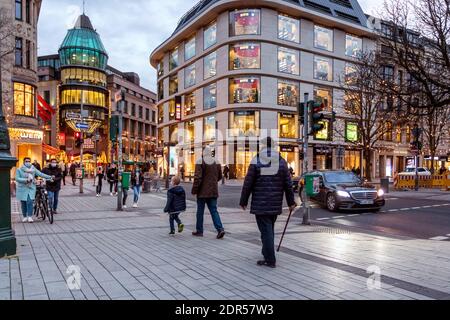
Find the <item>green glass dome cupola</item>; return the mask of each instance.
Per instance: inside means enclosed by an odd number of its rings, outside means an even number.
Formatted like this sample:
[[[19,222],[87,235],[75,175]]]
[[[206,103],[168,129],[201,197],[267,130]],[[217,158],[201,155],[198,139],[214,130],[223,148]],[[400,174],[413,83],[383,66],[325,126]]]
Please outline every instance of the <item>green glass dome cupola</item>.
[[[82,66],[95,68],[103,70],[106,70],[108,56],[98,33],[94,29],[90,21],[89,17],[84,14],[82,14],[77,21],[74,28],[69,30],[59,50],[60,59],[61,63],[61,67],[70,66]]]

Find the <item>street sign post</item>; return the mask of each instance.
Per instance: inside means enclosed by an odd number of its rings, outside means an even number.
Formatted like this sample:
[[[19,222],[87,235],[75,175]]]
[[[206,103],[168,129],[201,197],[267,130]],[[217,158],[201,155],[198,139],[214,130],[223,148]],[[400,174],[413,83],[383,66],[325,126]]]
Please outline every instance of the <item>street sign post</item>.
[[[81,130],[87,130],[89,129],[89,125],[88,123],[78,122],[77,124],[76,122],[76,127]]]

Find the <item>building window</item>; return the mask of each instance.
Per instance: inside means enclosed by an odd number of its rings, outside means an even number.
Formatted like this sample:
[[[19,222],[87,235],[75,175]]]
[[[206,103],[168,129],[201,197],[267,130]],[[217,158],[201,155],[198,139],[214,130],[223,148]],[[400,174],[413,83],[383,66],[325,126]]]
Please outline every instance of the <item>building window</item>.
[[[139,118],[142,119],[143,117],[143,107],[141,106],[139,106]]]
[[[325,106],[325,111],[329,111],[331,112],[333,108],[333,90],[334,89],[315,86],[314,89],[314,100],[317,102],[323,103]]]
[[[194,57],[196,53],[196,40],[195,36],[194,36],[185,43],[185,61],[187,61]]]
[[[35,89],[33,86],[21,83],[14,82],[14,114],[24,116],[35,117]]]
[[[31,69],[31,42],[28,40],[26,40],[26,53],[25,58],[26,68]]]
[[[15,19],[18,20],[23,20],[22,0],[15,0]]]
[[[216,108],[217,104],[217,85],[218,84],[214,83],[210,85],[205,87],[204,87],[203,91],[204,109],[205,110],[209,109]]]
[[[345,83],[348,85],[354,85],[357,80],[358,76],[358,69],[354,64],[350,63],[346,63],[345,66]]]
[[[175,120],[176,118],[176,103],[174,99],[173,99],[169,101],[169,121]]]
[[[164,105],[160,105],[159,107],[158,105],[158,123],[160,124],[164,122]]]
[[[314,139],[317,140],[331,141],[332,140],[331,127],[330,120],[326,119],[319,121],[319,123],[324,125],[324,128],[320,131],[315,134]]]
[[[218,53],[214,52],[204,58],[204,79],[208,79],[216,75],[217,71],[217,54]]]
[[[259,136],[260,120],[260,111],[235,111],[235,112],[229,112],[230,136],[237,137],[252,137]]]
[[[157,70],[158,78],[164,75],[164,64],[162,60],[158,63],[157,68]]]
[[[27,23],[31,23],[31,0],[26,0],[26,21]]]
[[[156,122],[156,112],[152,110],[152,122]]]
[[[315,25],[314,28],[314,44],[315,48],[316,48],[329,51],[333,51],[333,31],[334,30],[323,27]]]
[[[185,124],[185,143],[193,143],[195,139],[195,121],[193,120],[189,121],[186,121]]]
[[[107,82],[105,73],[100,71],[96,71],[91,69],[79,68],[68,68],[61,70],[61,79],[62,83],[67,84],[86,84],[105,87],[107,86]]]
[[[124,112],[126,114],[128,114],[128,101],[125,101]]]
[[[175,73],[175,75],[171,75],[169,78],[169,95],[172,95],[177,93],[178,91],[178,77]]]
[[[328,81],[333,81],[332,63],[332,59],[320,56],[314,56],[314,78],[319,80]]]
[[[280,105],[286,106],[297,107],[298,106],[299,98],[299,87],[297,83],[287,81],[283,80],[278,80],[278,87],[277,104]]]
[[[211,141],[216,139],[216,119],[215,115],[210,115],[212,116],[208,116],[204,117],[203,128],[203,137],[204,141]]]
[[[293,139],[297,138],[297,131],[298,131],[296,118],[294,114],[286,113],[278,113],[279,133],[279,137],[282,138]]]
[[[178,48],[178,47],[172,51],[170,52],[169,57],[169,70],[172,70],[178,67],[179,65]]]
[[[408,124],[406,127],[406,143],[408,143],[412,142],[412,133],[411,135],[412,131],[411,128]]]
[[[391,141],[393,140],[392,133],[393,128],[392,126],[392,122],[389,122],[389,121],[385,123],[385,129],[384,140],[387,141]]]
[[[136,115],[136,106],[133,102],[131,105],[131,116],[135,117]]]
[[[346,43],[345,54],[348,56],[357,58],[361,56],[362,48],[362,39],[358,37],[347,34],[346,37]]]
[[[400,125],[398,124],[396,127],[396,142],[398,143],[402,143],[402,130]]]
[[[392,82],[394,79],[394,67],[392,66],[382,66],[381,69],[381,74],[382,78],[386,81]]]
[[[195,114],[196,106],[196,102],[195,93],[193,92],[185,96],[184,115],[186,116],[190,115]]]
[[[185,84],[185,88],[191,87],[191,86],[195,85],[196,81],[196,71],[195,64],[193,64],[185,68],[184,74],[185,80],[184,78]]]
[[[216,44],[217,38],[217,26],[216,22],[214,22],[204,29],[203,38],[204,36],[204,48],[205,50],[215,44]]]
[[[280,72],[292,74],[299,75],[299,51],[285,48],[279,46],[278,51],[278,71]]]
[[[158,100],[163,100],[164,98],[164,87],[163,80],[162,80],[158,82]]]
[[[16,38],[15,43],[15,65],[18,66],[22,67],[23,65],[23,39],[21,38]]]
[[[357,142],[359,141],[358,130],[358,124],[354,122],[346,122],[345,135],[345,140],[348,142]]]
[[[249,35],[256,35],[260,34],[260,9],[246,9],[244,10],[237,10],[233,12],[230,12],[230,36]]]
[[[239,43],[230,45],[229,50],[229,65],[230,70],[247,69],[256,69],[260,68],[260,44],[256,43]]]
[[[298,43],[300,42],[300,21],[297,19],[292,18],[284,15],[279,14],[278,17],[278,37],[279,39]]]
[[[146,109],[146,121],[150,121],[150,110],[148,109]]]
[[[109,106],[106,97],[105,93],[96,91],[88,90],[68,89],[70,90],[63,90],[61,94],[61,105],[68,104],[81,104],[82,102],[86,105],[91,105],[105,107]]]
[[[241,78],[231,78],[229,85],[230,86],[229,91],[229,103],[260,103],[260,77],[243,77]]]

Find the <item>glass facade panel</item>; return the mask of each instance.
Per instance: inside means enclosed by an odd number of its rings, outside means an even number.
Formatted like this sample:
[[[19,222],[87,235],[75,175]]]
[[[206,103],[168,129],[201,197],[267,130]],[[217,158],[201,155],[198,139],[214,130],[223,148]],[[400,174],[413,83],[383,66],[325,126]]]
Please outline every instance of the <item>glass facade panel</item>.
[[[333,74],[332,59],[320,56],[314,56],[314,78],[319,80],[328,81],[333,81]]]
[[[185,88],[191,87],[191,86],[195,85],[196,81],[196,71],[195,64],[193,64],[185,68],[184,75],[185,79],[184,80],[185,84]]]
[[[163,100],[164,98],[164,85],[162,80],[158,82],[158,100]]]
[[[178,48],[178,47],[172,51],[170,52],[169,57],[169,70],[172,70],[178,67],[179,65]]]
[[[286,81],[284,80],[278,80],[278,89],[277,104],[279,105],[297,107],[299,102],[299,88],[298,83]]]
[[[203,90],[204,110],[205,110],[213,108],[216,108],[217,104],[217,85],[218,84],[214,83],[206,87],[205,86]]]
[[[292,74],[299,75],[299,51],[285,48],[279,46],[278,51],[278,71],[280,72]]]
[[[106,87],[106,73],[95,70],[80,68],[67,68],[62,70],[61,71],[61,79],[64,84],[86,84],[98,86]]]
[[[35,117],[36,113],[36,105],[35,88],[32,86],[26,84],[14,82],[13,84],[14,90],[14,114],[17,115],[27,116],[31,117]]]
[[[216,70],[217,64],[217,54],[218,53],[214,52],[204,58],[204,79],[208,79],[216,75],[217,73],[217,68]]]
[[[252,137],[259,136],[260,122],[260,111],[236,111],[229,113],[229,132],[230,136],[235,137]]]
[[[323,27],[315,25],[314,28],[314,46],[319,49],[330,51],[333,51],[333,31],[334,30]]]
[[[193,120],[191,121],[186,121],[185,124],[185,143],[192,143],[194,142],[195,134],[195,121]]]
[[[229,103],[260,103],[260,77],[243,77],[241,78],[231,78],[229,84],[230,88],[229,89]]]
[[[212,116],[208,116],[204,117],[203,128],[203,137],[204,141],[211,141],[216,139],[216,119],[215,115],[210,115]]]
[[[16,38],[15,41],[15,66],[23,66],[23,39],[21,38]]]
[[[204,30],[204,49],[206,49],[210,47],[216,43],[217,39],[217,26],[216,22],[215,22],[211,24],[206,28]]]
[[[349,142],[355,142],[359,141],[358,130],[358,124],[353,122],[348,122],[346,123],[345,136],[345,140]]]
[[[173,99],[169,101],[169,121],[175,120],[176,116],[176,106],[175,99],[174,101]]]
[[[278,14],[278,38],[283,40],[290,41],[298,43],[300,42],[300,20],[296,19],[283,15]]]
[[[345,52],[347,56],[354,57],[360,57],[362,50],[362,39],[358,37],[347,34],[346,37],[346,47]]]
[[[169,77],[169,95],[172,95],[177,93],[178,91],[178,77],[177,75],[173,75]]]
[[[356,66],[354,64],[350,63],[346,63],[345,68],[345,83],[348,85],[353,85],[357,79],[358,74],[358,70]]]
[[[238,43],[230,45],[229,52],[229,66],[230,70],[247,69],[256,69],[260,68],[260,53],[261,51],[260,44],[256,43]]]
[[[158,123],[160,124],[164,122],[164,105],[160,105],[159,107],[158,105]]]
[[[185,100],[184,115],[186,116],[190,115],[195,114],[196,106],[196,102],[195,93],[191,93],[185,96]]]
[[[279,137],[282,138],[294,139],[297,138],[297,133],[298,131],[296,118],[294,114],[284,113],[278,113],[279,133]]]
[[[260,34],[260,9],[246,9],[244,10],[237,10],[230,13],[230,36],[249,35],[255,35]]]
[[[84,104],[104,107],[108,107],[106,95],[105,93],[96,91],[88,90],[68,89],[61,92],[61,105],[68,104],[81,104],[82,99]]]
[[[185,43],[185,61],[187,61],[194,57],[196,53],[196,40],[195,36],[194,36]]]
[[[164,75],[164,64],[162,60],[158,63],[157,70],[157,72],[158,78]]]
[[[324,128],[320,131],[315,134],[314,139],[317,140],[323,140],[330,141],[332,140],[331,129],[330,121],[327,119],[325,119],[319,122],[320,123],[324,125]]]
[[[314,100],[317,102],[324,103],[325,107],[325,111],[332,111],[333,109],[333,90],[334,89],[315,86],[314,89]]]
[[[18,20],[22,20],[23,18],[23,11],[22,0],[15,0],[15,19]]]

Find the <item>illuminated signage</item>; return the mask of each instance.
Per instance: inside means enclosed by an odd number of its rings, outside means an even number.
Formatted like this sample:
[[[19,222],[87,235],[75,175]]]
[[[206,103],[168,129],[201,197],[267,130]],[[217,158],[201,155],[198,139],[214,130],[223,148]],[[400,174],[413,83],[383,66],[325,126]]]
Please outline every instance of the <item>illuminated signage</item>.
[[[9,132],[11,140],[39,140],[39,142],[43,142],[43,132],[41,131],[27,129],[13,128],[9,128]]]
[[[175,120],[181,120],[181,111],[182,113],[181,106],[181,96],[176,96],[175,99]]]
[[[356,142],[359,140],[358,137],[358,125],[355,123],[347,123],[346,128],[346,140],[350,142]]]

